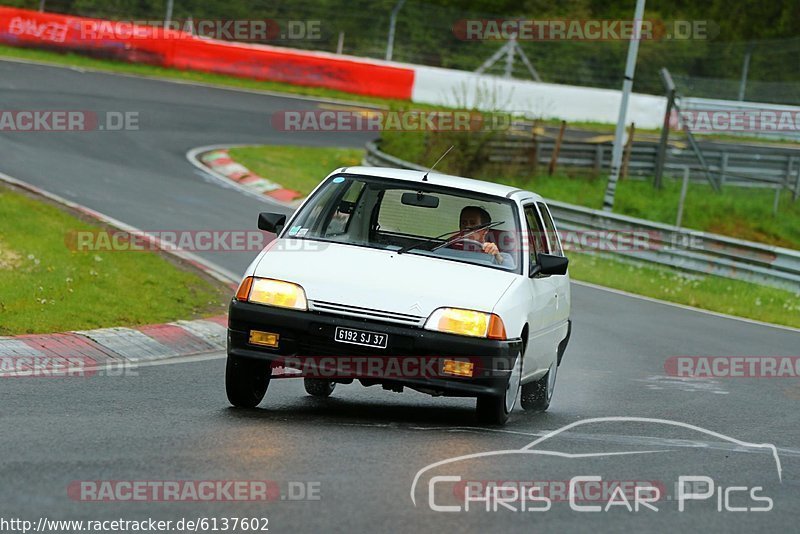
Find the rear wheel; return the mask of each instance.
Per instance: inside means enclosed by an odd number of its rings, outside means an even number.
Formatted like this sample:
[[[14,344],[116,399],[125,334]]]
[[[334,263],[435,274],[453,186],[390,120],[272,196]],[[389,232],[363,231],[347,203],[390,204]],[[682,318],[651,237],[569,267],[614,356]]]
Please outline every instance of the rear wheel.
[[[497,396],[486,395],[477,397],[476,410],[478,421],[483,424],[496,425],[501,425],[506,422],[516,403],[516,400],[520,390],[522,366],[522,353],[520,352],[515,359],[506,389],[503,395]]]
[[[556,382],[558,366],[554,361],[547,373],[537,381],[527,384],[522,385],[521,391],[520,402],[523,409],[527,411],[546,411],[551,402]]]
[[[270,381],[271,367],[269,362],[243,358],[229,354],[227,360],[225,379],[227,398],[234,407],[249,408],[255,407],[263,400]]]
[[[317,397],[329,397],[335,389],[336,383],[329,380],[309,378],[304,378],[304,388],[309,395]]]

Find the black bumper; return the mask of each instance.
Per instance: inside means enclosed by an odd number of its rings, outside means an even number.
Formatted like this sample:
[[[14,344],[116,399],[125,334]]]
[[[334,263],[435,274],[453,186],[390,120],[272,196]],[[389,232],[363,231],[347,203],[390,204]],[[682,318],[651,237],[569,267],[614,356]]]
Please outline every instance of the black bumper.
[[[435,376],[405,376],[347,375],[347,369],[336,375],[339,381],[346,381],[348,377],[361,379],[369,383],[381,383],[388,386],[405,386],[437,394],[457,396],[500,395],[504,393],[513,361],[523,346],[520,339],[502,341],[468,337],[430,331],[413,327],[332,315],[309,311],[305,312],[259,305],[233,300],[229,309],[228,354],[239,357],[271,361],[275,367],[283,364],[287,356],[322,357],[328,362],[357,357],[395,358],[404,361],[409,358],[423,360],[453,358],[475,362],[473,377],[448,376],[438,372]],[[385,349],[371,348],[334,341],[334,334],[337,326],[388,334],[388,343]],[[249,339],[251,329],[279,334],[279,344],[276,349],[250,344]]]

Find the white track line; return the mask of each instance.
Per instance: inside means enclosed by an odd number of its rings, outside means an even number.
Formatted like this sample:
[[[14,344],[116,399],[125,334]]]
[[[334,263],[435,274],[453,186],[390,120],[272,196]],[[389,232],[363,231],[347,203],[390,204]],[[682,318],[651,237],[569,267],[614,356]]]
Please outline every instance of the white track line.
[[[678,308],[699,313],[713,316],[718,318],[729,319],[747,323],[755,325],[769,327],[784,330],[791,332],[800,333],[800,329],[788,326],[775,324],[726,314],[698,308],[686,305],[670,302],[654,298],[636,294],[587,282],[571,280],[571,283],[578,285],[609,292],[619,295]]]

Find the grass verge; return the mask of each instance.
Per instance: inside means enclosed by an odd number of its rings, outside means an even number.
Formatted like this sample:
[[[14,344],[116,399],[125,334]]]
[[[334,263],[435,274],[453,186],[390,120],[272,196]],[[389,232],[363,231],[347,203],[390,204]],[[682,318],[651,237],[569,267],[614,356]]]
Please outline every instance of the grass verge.
[[[349,166],[360,165],[364,151],[359,149],[331,148],[313,148],[298,146],[259,146],[234,148],[229,151],[231,157],[259,175],[277,183],[284,187],[307,195],[316,187],[323,178],[336,168]]]
[[[663,267],[629,263],[589,254],[570,253],[570,272],[573,279],[585,281],[608,287],[672,302],[761,321],[800,328],[800,294],[774,288],[712,276],[687,275],[676,270]],[[362,152],[358,150],[321,148],[271,146],[259,146],[233,149],[229,152],[234,159],[265,177],[275,180],[283,186],[307,193],[327,174],[338,166],[352,165],[361,159]],[[621,186],[630,186],[633,182],[623,182]],[[575,195],[582,190],[577,186]]]
[[[154,252],[90,252],[69,250],[65,235],[72,230],[101,230],[98,226],[83,221],[55,206],[0,186],[0,281],[0,335],[44,333],[117,326],[131,326],[222,314],[231,291],[180,268]]]

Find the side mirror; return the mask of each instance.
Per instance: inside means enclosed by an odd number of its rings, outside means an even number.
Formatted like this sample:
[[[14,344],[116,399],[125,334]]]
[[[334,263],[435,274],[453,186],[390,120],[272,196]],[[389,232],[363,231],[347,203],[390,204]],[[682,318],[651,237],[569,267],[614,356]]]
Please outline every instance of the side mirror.
[[[265,231],[277,234],[281,231],[286,221],[286,215],[267,212],[260,212],[258,219],[258,228]]]
[[[533,277],[537,275],[566,275],[569,261],[567,257],[539,253],[537,256],[537,265],[535,265],[531,271],[530,277]]]

